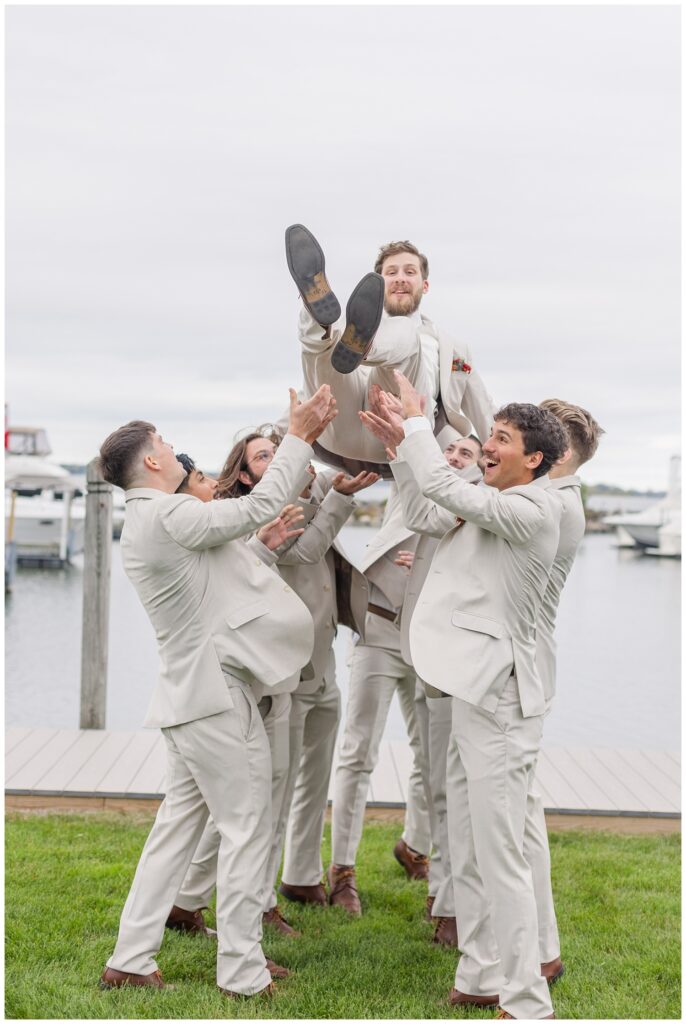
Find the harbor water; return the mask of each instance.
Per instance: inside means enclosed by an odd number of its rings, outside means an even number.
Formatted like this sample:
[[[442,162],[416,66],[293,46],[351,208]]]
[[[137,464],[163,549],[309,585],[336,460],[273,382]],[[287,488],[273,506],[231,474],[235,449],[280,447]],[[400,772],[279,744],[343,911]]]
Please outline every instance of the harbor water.
[[[558,618],[558,684],[555,705],[545,724],[545,743],[551,746],[633,748],[678,751],[680,747],[680,561],[647,557],[631,550],[617,550],[613,534],[586,535],[563,595]],[[73,566],[61,570],[20,568],[6,607],[6,726],[78,728],[79,702],[83,565],[80,557]],[[156,645],[152,629],[132,587],[123,572],[118,543],[113,546],[106,727],[131,731],[141,727],[158,669]],[[336,642],[337,672],[345,706],[352,634],[342,627]],[[358,560],[374,529],[347,526],[340,539],[354,562]],[[400,710],[394,700],[386,731],[386,739],[401,740],[406,736]]]

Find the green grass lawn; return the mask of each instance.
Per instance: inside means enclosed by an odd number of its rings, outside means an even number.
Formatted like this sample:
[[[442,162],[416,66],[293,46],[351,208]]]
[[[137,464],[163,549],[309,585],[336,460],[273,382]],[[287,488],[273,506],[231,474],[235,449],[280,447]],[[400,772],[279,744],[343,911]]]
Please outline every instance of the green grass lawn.
[[[352,920],[342,910],[288,906],[288,919],[304,933],[298,940],[266,935],[265,950],[273,959],[293,969],[293,977],[279,983],[275,998],[236,1002],[223,998],[215,988],[215,946],[206,939],[168,933],[158,960],[165,979],[177,986],[175,991],[98,990],[98,978],[115,942],[119,917],[150,822],[110,815],[10,815],[6,824],[6,1016],[10,1018],[456,1018],[493,1018],[493,1011],[452,1010],[445,1001],[454,979],[456,953],[430,944],[431,926],[423,921],[426,886],[408,882],[391,854],[400,826],[367,823],[357,867],[364,915]],[[559,1018],[680,1018],[680,981],[679,836],[618,836],[598,833],[566,832],[551,835],[553,878],[566,975],[553,989],[554,1007]],[[324,863],[328,863],[330,835],[327,827]]]

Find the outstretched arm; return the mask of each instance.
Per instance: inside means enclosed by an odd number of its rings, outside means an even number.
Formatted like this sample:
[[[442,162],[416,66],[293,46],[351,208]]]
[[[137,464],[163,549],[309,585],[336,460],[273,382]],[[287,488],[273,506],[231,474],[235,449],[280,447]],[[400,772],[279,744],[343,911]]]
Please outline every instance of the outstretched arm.
[[[546,514],[543,503],[521,493],[502,493],[491,487],[473,487],[455,475],[446,462],[426,422],[422,423],[419,396],[407,378],[396,371],[403,411],[406,420],[405,431],[409,434],[399,447],[399,454],[407,460],[422,493],[445,509],[468,522],[472,522],[516,544],[526,543],[542,525]]]

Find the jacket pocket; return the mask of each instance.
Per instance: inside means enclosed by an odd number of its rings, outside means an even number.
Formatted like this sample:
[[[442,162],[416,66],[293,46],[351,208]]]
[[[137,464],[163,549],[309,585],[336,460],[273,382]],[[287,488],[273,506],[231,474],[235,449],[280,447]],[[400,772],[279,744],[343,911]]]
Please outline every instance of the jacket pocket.
[[[226,621],[231,628],[235,629],[269,612],[269,606],[262,600],[258,600],[244,604],[228,611],[225,615]]]
[[[497,639],[502,639],[510,636],[509,632],[504,624],[492,619],[484,617],[472,615],[458,610],[453,610],[451,619],[452,625],[462,628],[486,634]]]

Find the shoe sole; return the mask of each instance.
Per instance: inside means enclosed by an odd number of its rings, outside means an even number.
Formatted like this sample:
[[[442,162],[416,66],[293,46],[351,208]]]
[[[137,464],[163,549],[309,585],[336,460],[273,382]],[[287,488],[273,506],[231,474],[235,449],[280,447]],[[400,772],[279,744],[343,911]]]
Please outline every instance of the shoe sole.
[[[338,373],[347,374],[356,369],[368,352],[380,323],[383,310],[385,285],[382,276],[372,272],[364,276],[352,292],[346,308],[346,326],[340,340],[334,348],[331,358],[331,365]]]
[[[286,255],[289,271],[296,284],[305,305],[317,323],[324,327],[333,325],[341,316],[341,307],[326,278],[324,253],[316,239],[309,230],[299,223],[286,228]]]

